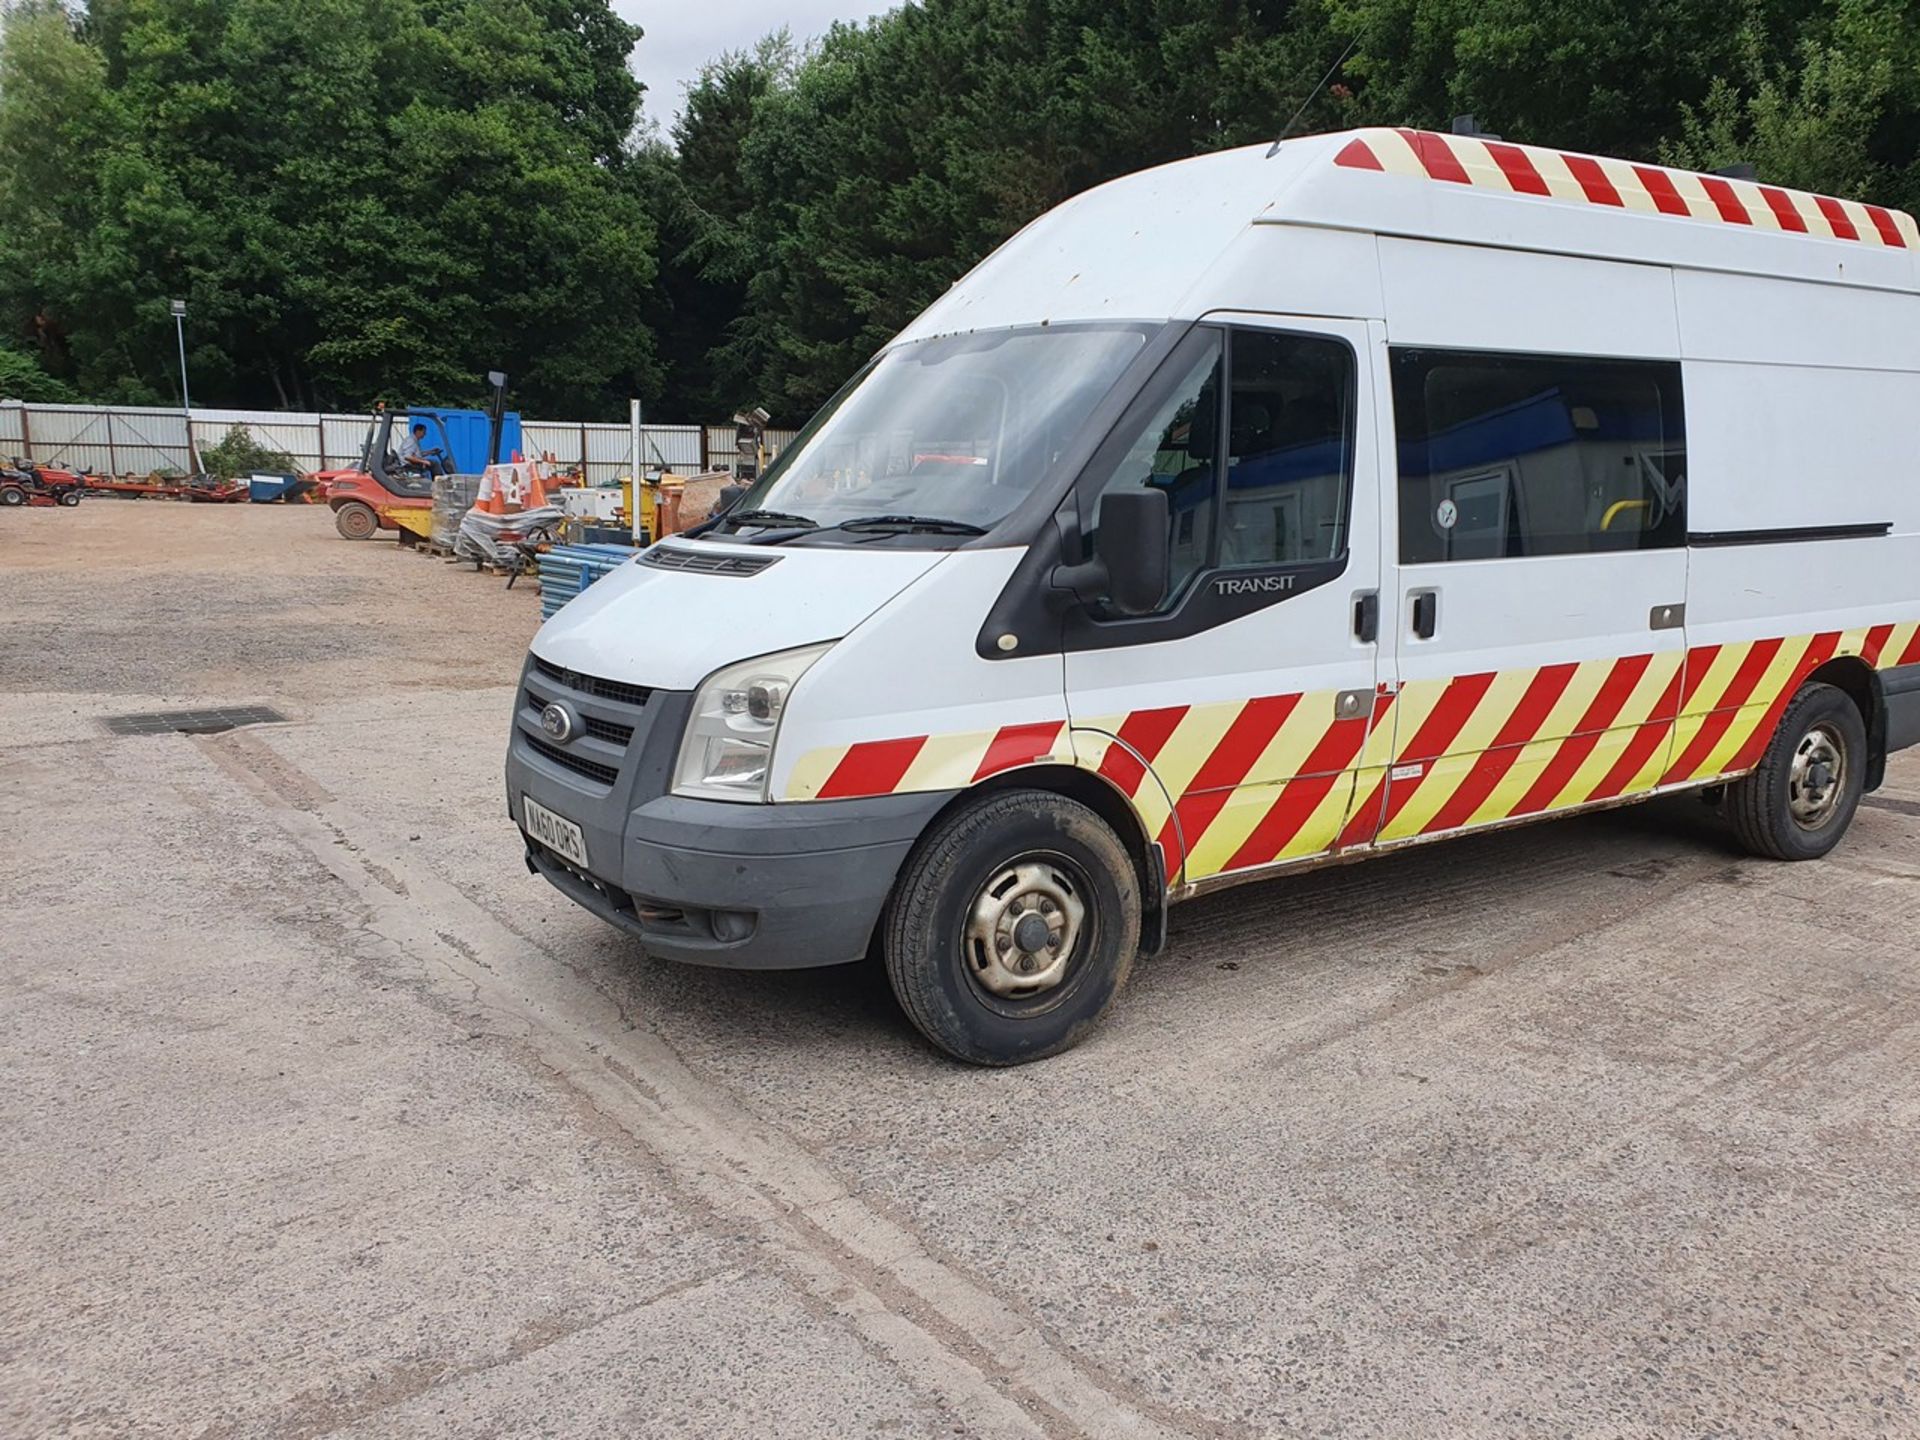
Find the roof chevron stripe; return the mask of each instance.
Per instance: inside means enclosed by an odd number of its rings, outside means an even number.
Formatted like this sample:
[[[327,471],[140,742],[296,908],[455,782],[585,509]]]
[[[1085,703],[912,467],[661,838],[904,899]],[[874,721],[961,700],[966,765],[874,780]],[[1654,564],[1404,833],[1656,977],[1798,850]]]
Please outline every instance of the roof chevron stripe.
[[[1585,204],[1887,248],[1920,251],[1920,227],[1911,215],[1883,207],[1740,180],[1466,136],[1402,129],[1375,128],[1356,132],[1333,160],[1338,167],[1463,185],[1554,202]]]

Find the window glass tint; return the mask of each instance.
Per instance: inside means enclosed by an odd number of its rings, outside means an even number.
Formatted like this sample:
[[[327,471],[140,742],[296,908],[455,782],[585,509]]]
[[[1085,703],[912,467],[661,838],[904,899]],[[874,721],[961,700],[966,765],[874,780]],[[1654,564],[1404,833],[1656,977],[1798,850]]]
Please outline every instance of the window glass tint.
[[[1582,553],[1680,546],[1685,543],[1685,440],[1679,365],[1674,363],[1396,349],[1392,361],[1399,472],[1401,560],[1406,563]]]
[[[1097,499],[1092,525],[1097,532],[1100,502],[1112,490],[1146,485],[1167,492],[1172,528],[1169,597],[1178,595],[1188,580],[1209,563],[1215,510],[1221,372],[1223,367],[1222,342],[1217,333],[1201,355],[1185,363],[1178,383],[1137,434]]]
[[[1326,338],[1237,329],[1232,335],[1229,440],[1219,562],[1222,567],[1265,566],[1335,559],[1345,553],[1348,503],[1352,465],[1355,361],[1347,345]]]

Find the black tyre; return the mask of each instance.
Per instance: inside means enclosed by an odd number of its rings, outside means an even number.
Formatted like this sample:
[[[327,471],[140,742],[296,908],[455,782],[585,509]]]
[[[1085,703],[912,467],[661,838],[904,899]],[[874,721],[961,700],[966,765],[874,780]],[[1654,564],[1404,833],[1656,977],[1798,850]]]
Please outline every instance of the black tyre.
[[[1853,819],[1862,794],[1867,760],[1867,734],[1860,712],[1848,694],[1827,684],[1808,684],[1791,700],[1757,769],[1727,787],[1726,812],[1737,839],[1754,854],[1780,860],[1808,860],[1824,856],[1839,842]]]
[[[370,538],[378,531],[378,517],[372,508],[357,501],[350,501],[340,506],[336,513],[336,529],[342,537],[351,540],[365,540]]]
[[[17,486],[5,486],[0,488],[0,506],[11,507],[19,507],[26,504],[27,496],[24,490]]]
[[[56,498],[58,504],[67,507],[77,507],[81,502],[81,494],[76,490],[66,490],[59,493]]]
[[[1139,947],[1141,900],[1137,871],[1120,840],[1101,818],[1079,803],[1039,790],[1004,792],[956,810],[934,826],[911,856],[896,885],[883,925],[883,955],[893,990],[910,1019],[927,1038],[950,1055],[975,1064],[1002,1066],[1043,1058],[1071,1047],[1091,1030],[1125,982]]]

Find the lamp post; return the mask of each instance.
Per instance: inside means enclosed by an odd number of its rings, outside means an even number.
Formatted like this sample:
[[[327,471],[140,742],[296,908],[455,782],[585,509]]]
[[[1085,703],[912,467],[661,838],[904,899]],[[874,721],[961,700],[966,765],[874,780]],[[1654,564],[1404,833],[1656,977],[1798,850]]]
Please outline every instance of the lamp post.
[[[184,321],[187,311],[187,303],[182,299],[173,299],[170,303],[170,311],[176,322],[176,331],[181,379],[183,416],[185,420],[189,463],[192,471],[198,473],[200,465],[193,436],[187,366],[184,345]]]

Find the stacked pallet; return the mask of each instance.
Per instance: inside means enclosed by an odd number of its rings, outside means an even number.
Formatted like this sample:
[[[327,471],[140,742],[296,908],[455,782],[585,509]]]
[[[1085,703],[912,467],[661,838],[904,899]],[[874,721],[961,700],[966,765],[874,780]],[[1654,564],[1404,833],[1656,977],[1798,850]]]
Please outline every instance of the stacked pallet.
[[[562,606],[600,578],[634,557],[636,551],[630,546],[611,544],[556,545],[540,555],[539,562],[542,620],[552,617]]]

